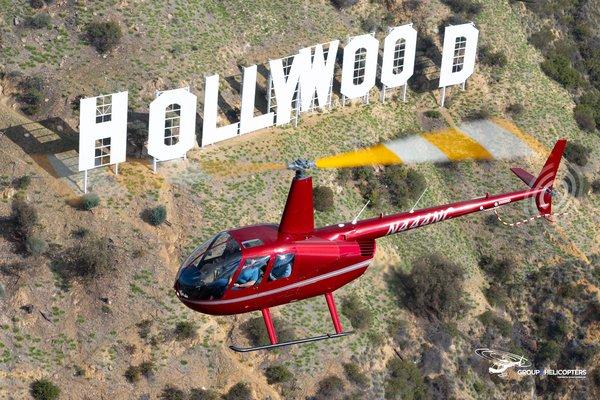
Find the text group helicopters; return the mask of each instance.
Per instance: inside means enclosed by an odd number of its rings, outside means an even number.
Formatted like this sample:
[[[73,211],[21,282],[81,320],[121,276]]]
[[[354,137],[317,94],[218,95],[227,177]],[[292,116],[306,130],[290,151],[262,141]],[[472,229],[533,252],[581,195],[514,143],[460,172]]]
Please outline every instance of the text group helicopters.
[[[202,313],[214,315],[229,315],[261,310],[271,344],[246,348],[230,345],[233,350],[242,352],[279,347],[340,337],[352,333],[343,330],[334,301],[333,292],[362,275],[367,269],[375,254],[377,238],[401,232],[480,211],[488,210],[533,197],[539,213],[550,220],[552,209],[553,185],[566,144],[565,138],[556,143],[538,177],[518,168],[510,169],[528,185],[528,189],[495,195],[486,194],[484,197],[417,210],[344,223],[318,228],[314,226],[312,178],[305,173],[315,164],[304,160],[298,160],[288,166],[295,173],[279,225],[271,224],[255,225],[221,232],[195,249],[179,270],[174,287],[178,297],[187,307]],[[335,333],[279,343],[269,308],[321,295],[325,297],[333,323]]]

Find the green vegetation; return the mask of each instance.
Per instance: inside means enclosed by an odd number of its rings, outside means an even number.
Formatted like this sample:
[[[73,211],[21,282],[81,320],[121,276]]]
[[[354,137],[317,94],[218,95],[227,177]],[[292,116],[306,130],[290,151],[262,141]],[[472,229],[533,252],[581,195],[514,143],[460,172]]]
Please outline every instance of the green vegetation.
[[[349,381],[353,383],[362,388],[368,387],[369,383],[369,379],[368,375],[361,371],[360,367],[354,363],[344,363],[343,365],[345,374]]]
[[[544,72],[551,78],[555,80],[562,85],[569,89],[574,89],[582,84],[582,79],[578,71],[572,67],[570,60],[564,55],[556,53],[552,53],[542,62],[541,67]]]
[[[314,208],[318,211],[329,211],[333,209],[334,205],[334,194],[332,189],[326,186],[319,185],[314,187],[313,192],[313,198]]]
[[[591,155],[591,149],[577,142],[570,141],[568,142],[564,153],[564,157],[569,161],[579,166],[583,166],[587,165],[589,158],[590,153]]]
[[[39,236],[35,235],[31,235],[26,238],[25,243],[25,247],[28,253],[33,256],[39,256],[43,254],[48,248],[48,246],[45,240]]]
[[[473,16],[480,13],[482,9],[482,4],[478,3],[471,0],[442,0],[442,2],[448,6],[452,11],[456,13],[460,13],[464,14],[468,16]]]
[[[44,7],[44,1],[42,0],[30,0],[29,2],[31,7],[35,9],[39,9]]]
[[[181,321],[176,324],[175,331],[175,336],[177,340],[183,340],[192,339],[197,336],[196,327],[193,322],[185,321]]]
[[[369,328],[373,322],[373,315],[371,309],[362,302],[356,294],[352,294],[343,299],[342,306],[342,314],[348,318],[355,329],[360,330]]]
[[[15,234],[22,240],[26,240],[33,232],[38,222],[38,216],[37,211],[34,206],[28,203],[19,197],[12,202],[12,217],[15,227]]]
[[[344,393],[345,385],[341,378],[335,375],[331,375],[321,380],[318,385],[317,391],[314,397],[317,400],[336,399],[341,398]]]
[[[442,116],[441,112],[438,110],[428,110],[424,112],[424,115],[428,118],[436,119],[440,119]]]
[[[167,211],[165,205],[160,205],[151,209],[147,210],[147,218],[149,223],[153,226],[158,226],[165,222],[167,217]]]
[[[28,76],[19,83],[20,94],[17,99],[21,102],[21,110],[28,115],[33,115],[39,112],[44,99],[44,84],[42,78],[35,76]]]
[[[108,21],[106,22],[92,22],[86,26],[86,30],[87,38],[89,42],[98,52],[103,54],[108,52],[118,45],[123,35],[120,27],[115,21]]]
[[[393,357],[387,364],[389,374],[385,383],[385,398],[389,400],[393,399],[414,400],[427,399],[427,389],[423,381],[421,374],[416,365],[408,361],[404,361]]]
[[[496,314],[489,310],[487,310],[478,317],[484,326],[488,327],[492,326],[498,329],[502,336],[506,337],[510,337],[511,332],[512,330],[512,326],[510,322],[500,317]]]
[[[98,195],[94,193],[88,193],[83,195],[80,199],[80,204],[82,209],[89,211],[96,207],[100,204],[100,199]]]
[[[333,5],[340,9],[352,7],[354,5],[358,3],[358,0],[333,0],[331,1]]]
[[[148,130],[146,125],[143,121],[137,120],[128,123],[127,138],[129,143],[135,150],[137,154],[137,157],[142,157],[144,147],[146,143],[148,136]]]
[[[32,397],[36,400],[55,400],[59,398],[61,392],[59,387],[57,386],[49,380],[44,378],[32,382],[30,386],[30,393]]]
[[[56,261],[55,270],[65,279],[71,279],[77,277],[86,280],[91,280],[113,270],[114,250],[108,239],[90,235],[77,244],[60,255]]]
[[[249,384],[245,382],[238,382],[230,388],[228,392],[222,396],[223,400],[252,400],[252,392],[251,388]]]
[[[130,383],[134,383],[139,381],[142,376],[149,378],[152,374],[155,367],[153,361],[145,361],[138,365],[133,365],[129,366],[127,370],[125,371],[124,376]]]
[[[190,390],[189,400],[221,400],[221,397],[219,393],[211,389],[194,388]]]
[[[293,376],[293,375],[285,365],[281,365],[268,366],[265,372],[265,375],[269,384],[282,383],[289,381]]]
[[[34,15],[28,18],[26,22],[28,26],[34,29],[50,28],[52,24],[52,20],[49,14],[42,12]]]
[[[242,324],[242,330],[246,336],[254,346],[263,345],[269,343],[269,339],[267,331],[262,318],[258,317],[249,320]],[[272,320],[276,328],[279,341],[288,341],[293,339],[294,337],[293,327],[276,317]]]
[[[171,385],[166,385],[163,389],[160,399],[163,400],[187,400],[187,396],[185,392],[179,388],[175,386]]]
[[[31,176],[27,175],[24,175],[14,180],[14,187],[20,190],[25,190],[30,186],[31,182]]]
[[[508,62],[508,59],[505,53],[501,51],[493,51],[489,46],[480,47],[478,52],[480,60],[483,64],[493,67],[502,68],[506,66]]]
[[[415,262],[410,273],[406,273],[397,268],[394,278],[390,283],[391,287],[398,295],[404,306],[415,314],[426,317],[433,314],[440,319],[452,319],[464,311],[467,305],[464,299],[465,295],[462,289],[465,273],[459,265],[436,255],[432,255]]]

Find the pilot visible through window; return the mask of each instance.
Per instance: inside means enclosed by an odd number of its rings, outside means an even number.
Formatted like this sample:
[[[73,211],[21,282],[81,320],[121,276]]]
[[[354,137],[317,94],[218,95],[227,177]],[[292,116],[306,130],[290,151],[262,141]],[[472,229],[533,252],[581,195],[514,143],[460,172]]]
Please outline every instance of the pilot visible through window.
[[[265,256],[261,257],[253,258],[246,259],[241,271],[235,283],[234,284],[234,288],[244,288],[259,284],[265,271],[270,258],[270,256]]]
[[[294,254],[292,253],[277,255],[275,261],[274,265],[271,272],[269,276],[269,280],[271,281],[279,279],[286,278],[290,276],[292,271],[292,266],[294,259]]]

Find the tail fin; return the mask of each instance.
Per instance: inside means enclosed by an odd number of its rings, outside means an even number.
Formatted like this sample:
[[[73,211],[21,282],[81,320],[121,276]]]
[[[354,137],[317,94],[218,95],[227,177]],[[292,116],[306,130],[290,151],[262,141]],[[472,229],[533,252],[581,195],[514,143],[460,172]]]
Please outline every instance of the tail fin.
[[[533,190],[546,189],[535,196],[536,205],[539,212],[547,218],[551,215],[552,209],[552,204],[553,186],[561,159],[564,152],[567,141],[564,139],[559,139],[555,145],[539,175],[536,177],[521,168],[511,168],[511,171],[524,182]]]
[[[556,176],[567,142],[565,139],[560,139],[556,143],[538,177],[533,184],[532,188],[533,190],[546,189],[535,196],[536,205],[540,213],[547,217],[549,217],[552,211],[552,206],[553,186]]]

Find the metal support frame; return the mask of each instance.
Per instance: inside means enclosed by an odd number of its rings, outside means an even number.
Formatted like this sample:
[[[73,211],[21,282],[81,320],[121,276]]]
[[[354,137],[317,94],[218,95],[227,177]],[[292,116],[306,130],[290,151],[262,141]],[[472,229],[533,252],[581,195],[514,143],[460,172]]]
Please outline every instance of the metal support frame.
[[[382,84],[382,88],[380,94],[380,99],[381,103],[385,103],[386,89],[386,85],[384,84]]]
[[[153,173],[156,174],[157,172],[157,159],[155,158],[153,158]]]
[[[440,106],[443,107],[444,107],[446,92],[446,88],[444,85],[441,90],[441,95]]]
[[[88,170],[84,170],[84,194],[87,194],[88,190]]]
[[[330,313],[333,323],[336,334],[341,334],[343,331],[339,318],[332,293],[330,292],[325,294],[325,296]]]
[[[403,90],[403,102],[406,103],[407,101],[407,91],[408,83],[405,83]]]
[[[262,314],[267,330],[269,338],[271,345],[275,345],[279,342],[278,341],[274,325],[271,317],[269,308],[266,308],[261,310]]]

